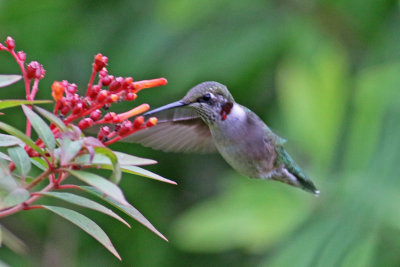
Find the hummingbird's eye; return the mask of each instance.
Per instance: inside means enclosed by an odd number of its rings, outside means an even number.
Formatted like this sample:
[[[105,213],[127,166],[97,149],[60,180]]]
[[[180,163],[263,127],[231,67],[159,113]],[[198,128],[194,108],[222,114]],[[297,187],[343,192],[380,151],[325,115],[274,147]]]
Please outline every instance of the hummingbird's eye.
[[[202,99],[204,102],[208,102],[211,98],[211,94],[209,93],[207,93],[203,95]]]

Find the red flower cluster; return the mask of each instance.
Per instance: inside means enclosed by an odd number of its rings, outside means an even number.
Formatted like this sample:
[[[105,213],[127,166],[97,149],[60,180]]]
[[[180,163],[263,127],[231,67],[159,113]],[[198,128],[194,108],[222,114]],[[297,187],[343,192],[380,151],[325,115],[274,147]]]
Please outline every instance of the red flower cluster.
[[[117,114],[113,112],[109,112],[103,115],[101,109],[107,109],[114,103],[122,101],[134,101],[137,97],[137,93],[143,89],[167,84],[167,80],[163,78],[134,82],[132,77],[116,77],[109,75],[106,67],[109,59],[101,54],[97,54],[93,64],[92,75],[85,96],[79,96],[77,93],[77,85],[64,80],[61,82],[55,81],[52,86],[52,95],[56,103],[54,113],[62,116],[65,124],[67,124],[80,118],[78,125],[81,130],[85,129],[94,125],[105,124],[114,124],[115,126],[112,132],[109,126],[102,127],[98,134],[98,139],[107,145],[115,142],[127,136],[140,129],[156,125],[157,118],[150,118],[146,123],[143,116],[138,117],[132,122],[127,119],[149,110],[149,105],[143,104],[125,113]],[[93,84],[97,74],[99,82]]]
[[[56,102],[54,109],[54,114],[59,115],[63,120],[66,125],[77,122],[79,128],[82,130],[92,126],[101,124],[114,125],[113,130],[108,126],[101,128],[98,133],[98,139],[106,145],[113,143],[141,129],[154,126],[157,122],[157,118],[151,118],[146,121],[143,116],[136,117],[133,121],[129,121],[129,119],[149,110],[149,104],[143,104],[124,113],[118,114],[111,112],[103,114],[102,109],[106,110],[114,103],[122,101],[134,101],[137,97],[137,93],[143,89],[164,85],[168,82],[165,78],[161,78],[150,80],[138,81],[134,81],[132,77],[118,77],[108,74],[107,65],[109,59],[101,54],[96,54],[92,67],[92,72],[85,96],[80,96],[77,92],[77,85],[66,81],[55,81],[51,87],[52,91],[51,95]],[[25,65],[26,55],[23,51],[15,52],[15,42],[13,38],[7,37],[5,44],[0,44],[0,50],[6,50],[15,58],[21,69],[25,83],[26,95],[28,100],[34,100],[36,94],[38,90],[39,80],[44,78],[45,72],[43,66],[35,60]],[[27,121],[27,135],[30,136],[30,123]],[[57,128],[53,127],[54,134],[57,134]],[[99,80],[95,83],[96,76]],[[30,85],[33,79],[33,86]]]

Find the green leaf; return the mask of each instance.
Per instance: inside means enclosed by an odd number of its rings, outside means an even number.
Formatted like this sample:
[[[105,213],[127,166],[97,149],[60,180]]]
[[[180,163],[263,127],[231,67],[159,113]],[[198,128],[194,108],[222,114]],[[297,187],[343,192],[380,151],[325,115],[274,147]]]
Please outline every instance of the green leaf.
[[[157,162],[157,161],[150,159],[142,158],[131,155],[124,153],[116,151],[114,151],[115,154],[118,158],[120,165],[136,165],[134,166],[147,165],[156,164]]]
[[[17,183],[15,179],[11,175],[10,171],[8,167],[8,162],[0,158],[0,209],[8,208],[21,203],[26,200],[29,196],[29,192],[23,188],[19,188]]]
[[[99,167],[103,169],[112,170],[111,162],[108,158],[103,155],[99,154],[95,154],[93,159],[90,163],[90,155],[86,154],[78,157],[75,160],[76,163],[87,166]],[[122,172],[124,172],[142,176],[160,181],[176,185],[176,182],[165,178],[161,176],[139,167],[120,164]],[[139,158],[137,159],[150,162],[152,160]],[[127,163],[127,160],[122,158],[122,163]],[[118,156],[119,152],[113,152]]]
[[[142,168],[135,166],[121,166],[122,171],[124,172],[133,174],[149,178],[154,179],[159,181],[164,182],[171,184],[177,185],[178,184],[174,181],[170,180],[152,172]]]
[[[4,199],[1,204],[2,208],[6,208],[15,206],[16,205],[20,204],[27,200],[30,196],[30,194],[26,189],[22,188],[16,188],[16,189],[10,192]]]
[[[19,106],[24,104],[28,105],[41,104],[52,103],[52,101],[50,100],[33,100],[35,101],[27,100],[0,100],[0,109],[4,109],[12,107]]]
[[[101,212],[118,220],[130,228],[132,227],[123,219],[118,215],[111,210],[100,204],[92,200],[88,199],[84,197],[69,193],[53,192],[47,192],[45,193],[41,193],[41,195],[46,196],[57,198],[68,202],[74,204],[91,209]]]
[[[22,107],[25,114],[31,123],[36,132],[46,146],[51,151],[53,151],[56,145],[56,142],[53,133],[48,125],[37,114],[29,108],[27,106],[23,105]]]
[[[8,161],[11,161],[11,158],[9,156],[2,152],[0,152],[0,158]]]
[[[121,169],[118,160],[117,156],[114,154],[112,150],[106,147],[95,147],[95,153],[97,154],[101,154],[105,156],[111,161],[113,168],[113,172],[111,178],[110,176],[110,180],[116,184],[117,184],[120,182],[122,175]]]
[[[34,109],[38,111],[42,116],[46,118],[51,122],[58,127],[61,132],[63,132],[67,131],[67,128],[63,121],[58,117],[52,113],[40,107],[36,106],[34,106]]]
[[[5,87],[17,82],[20,80],[21,80],[22,76],[20,75],[1,74],[0,74],[0,87]]]
[[[156,161],[149,159],[133,156],[119,152],[115,151],[113,151],[116,156],[117,156],[119,164],[122,166],[125,165],[136,165],[134,166],[143,165],[148,165],[157,163]],[[91,163],[90,160],[90,155],[86,154],[80,156],[75,159],[75,162],[80,163],[87,165],[96,164],[106,164],[110,166],[111,162],[108,157],[105,156],[101,154],[95,154],[94,158],[93,159]],[[120,155],[123,154],[123,156]],[[130,157],[125,157],[128,156]]]
[[[0,159],[0,207],[2,206],[2,200],[1,198],[3,198],[9,194],[9,193],[19,187],[15,180],[11,175],[10,171],[8,167],[8,162],[3,159]]]
[[[93,237],[99,242],[116,257],[120,260],[122,259],[114,247],[111,241],[104,231],[94,222],[90,219],[83,215],[75,211],[68,209],[60,207],[43,205],[43,208],[53,212],[58,215],[71,222],[80,228]]]
[[[22,132],[14,127],[10,125],[0,122],[0,129],[1,129],[14,136],[18,138],[24,142],[27,145],[33,149],[41,155],[44,156],[45,154],[43,150],[37,146],[33,140],[27,136]]]
[[[112,198],[120,203],[124,205],[129,205],[129,204],[126,200],[121,190],[117,185],[102,177],[98,175],[88,172],[83,171],[71,170],[68,169],[67,171],[74,176],[80,180],[94,187],[106,195],[110,196]]]
[[[32,156],[31,161],[35,166],[44,171],[46,171],[48,168],[49,167],[47,163],[43,158],[39,157],[33,157]]]
[[[27,250],[27,248],[23,241],[16,236],[3,226],[1,224],[0,227],[2,238],[3,244],[15,253],[18,254],[26,254]]]
[[[24,143],[19,139],[11,135],[4,134],[0,134],[0,147],[7,147],[17,145],[23,145]]]
[[[82,148],[83,144],[83,141],[81,140],[76,141],[72,141],[66,138],[63,138],[61,143],[60,150],[60,162],[61,166],[64,166],[70,162],[79,152]]]
[[[146,227],[160,237],[165,240],[168,241],[166,237],[159,232],[138,210],[131,205],[130,204],[126,205],[122,205],[111,198],[103,195],[100,191],[95,188],[88,186],[80,186],[80,188],[87,192],[88,192],[102,199],[117,208],[137,221]]]
[[[28,175],[30,170],[31,170],[31,163],[30,158],[26,152],[21,146],[20,147],[19,145],[8,148],[8,153],[13,162],[23,178],[24,178]]]

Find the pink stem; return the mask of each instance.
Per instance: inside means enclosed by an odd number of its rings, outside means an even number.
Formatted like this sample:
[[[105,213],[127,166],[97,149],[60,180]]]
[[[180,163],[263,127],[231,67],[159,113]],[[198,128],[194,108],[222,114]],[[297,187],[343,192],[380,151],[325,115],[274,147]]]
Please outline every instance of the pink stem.
[[[89,96],[90,90],[92,88],[95,77],[97,72],[96,72],[94,67],[93,66],[92,71],[91,77],[89,82],[88,87],[86,94],[86,96]]]
[[[14,50],[9,50],[9,51],[15,59],[16,60],[18,65],[20,66],[22,74],[23,74],[25,84],[26,96],[27,100],[31,100],[30,97],[30,79],[27,78],[25,69],[24,64],[24,62],[20,60]]]
[[[35,201],[42,197],[42,195],[41,194],[49,191],[55,188],[57,186],[53,183],[49,183],[47,186],[40,191],[36,193],[31,194],[31,196],[29,199],[22,203],[6,210],[2,211],[0,211],[0,218],[8,216],[13,214],[24,209],[29,209],[29,207],[26,207]],[[63,175],[60,179],[59,183],[67,177],[69,175]]]
[[[38,90],[39,79],[34,79],[34,83],[32,89],[32,91],[30,95],[30,99],[33,100],[35,99],[36,94]]]

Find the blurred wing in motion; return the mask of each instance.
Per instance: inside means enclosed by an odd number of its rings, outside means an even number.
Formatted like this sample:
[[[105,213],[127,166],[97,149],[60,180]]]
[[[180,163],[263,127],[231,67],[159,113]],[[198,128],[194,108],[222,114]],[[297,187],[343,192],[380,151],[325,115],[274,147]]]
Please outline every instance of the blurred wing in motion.
[[[216,151],[209,128],[195,112],[187,108],[177,108],[158,112],[154,114],[158,119],[158,123],[153,127],[139,131],[123,139],[122,142],[128,142],[139,143],[144,146],[169,152],[193,152],[208,153]]]

